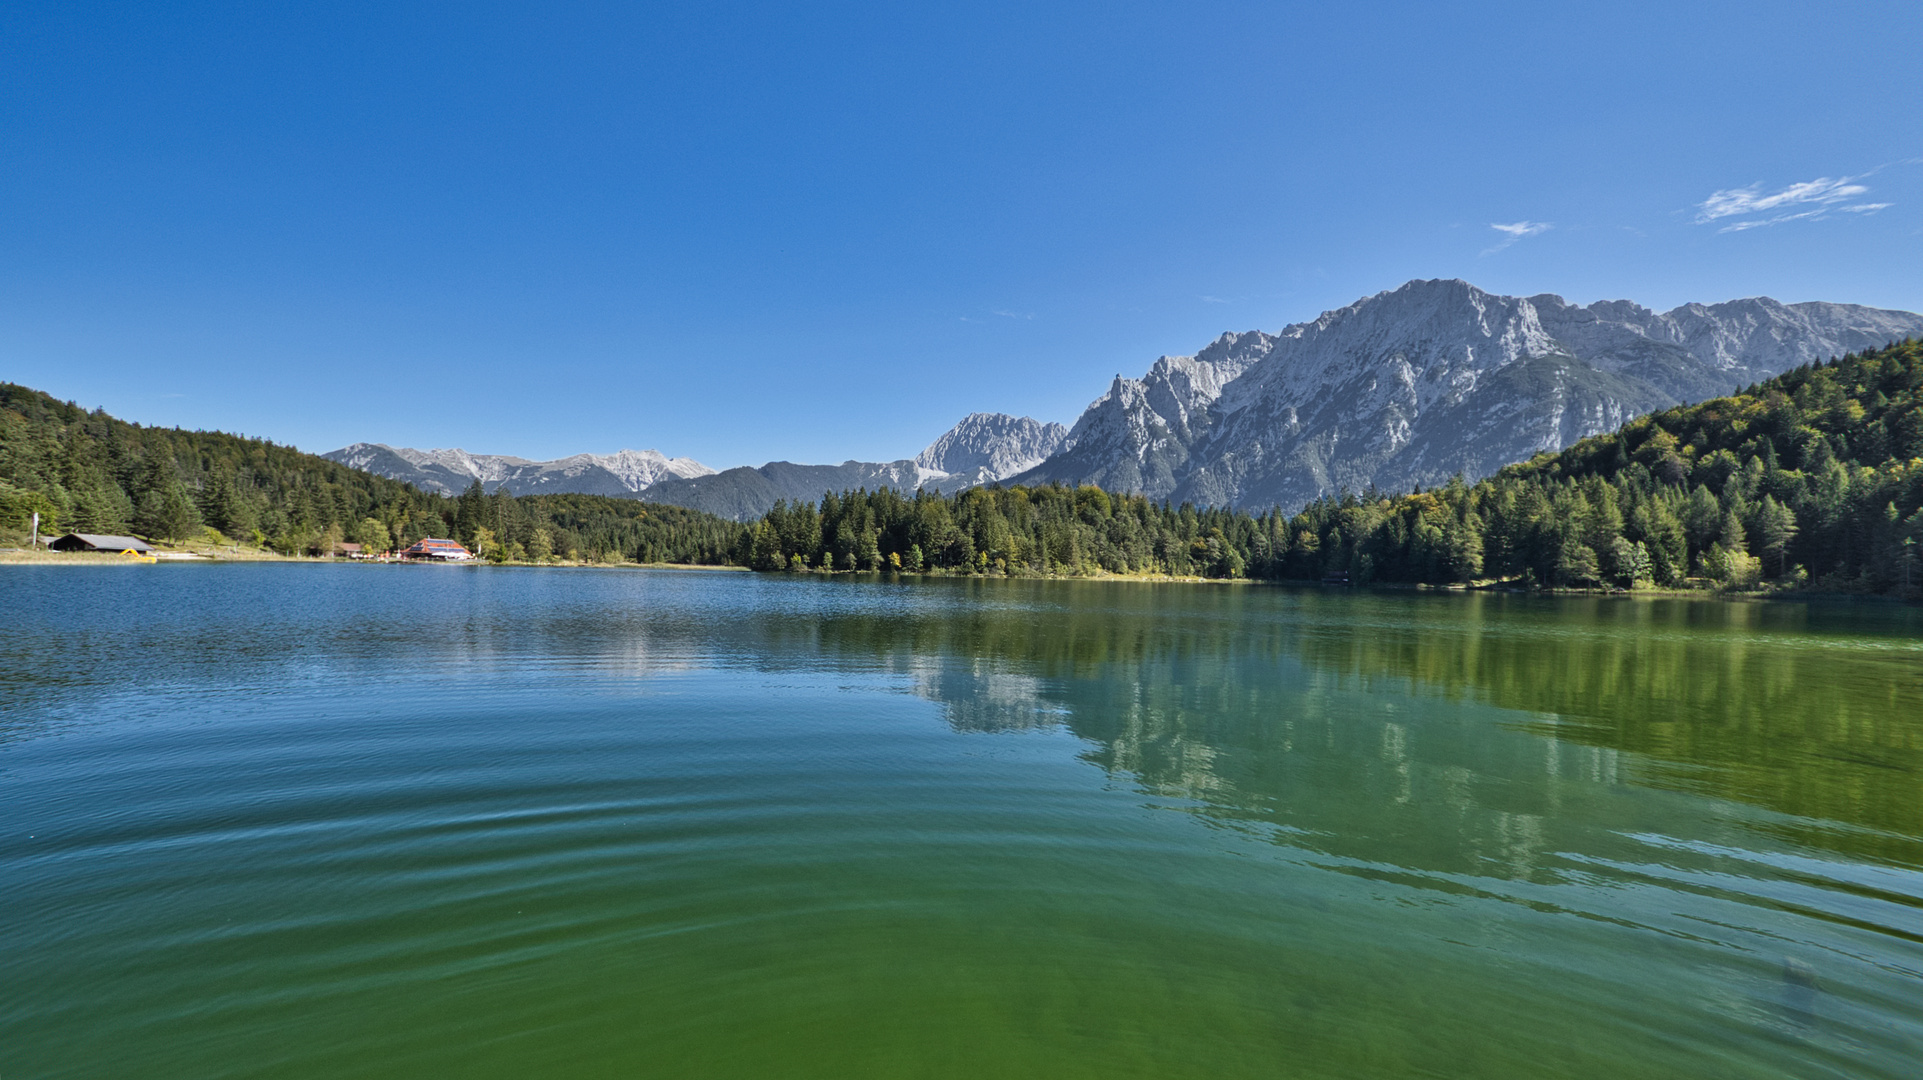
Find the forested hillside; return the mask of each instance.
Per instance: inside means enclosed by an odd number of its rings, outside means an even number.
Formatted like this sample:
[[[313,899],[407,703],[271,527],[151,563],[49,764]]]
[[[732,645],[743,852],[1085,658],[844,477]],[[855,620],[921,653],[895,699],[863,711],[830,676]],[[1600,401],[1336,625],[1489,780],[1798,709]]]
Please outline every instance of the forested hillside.
[[[1086,486],[979,488],[953,495],[856,490],[809,501],[782,502],[750,528],[682,507],[589,495],[489,496],[478,484],[450,499],[264,441],[223,434],[140,427],[0,383],[0,530],[17,532],[35,509],[49,531],[130,532],[165,541],[217,534],[293,554],[343,538],[383,549],[426,536],[451,536],[494,559],[574,558],[744,564],[763,570],[889,570],[1003,574],[1136,573],[1299,580],[1344,573],[1354,582],[1446,583],[1504,581],[1532,587],[1753,587],[1763,583],[1909,595],[1923,585],[1923,345],[1913,341],[1796,369],[1736,395],[1644,416],[1609,434],[1509,467],[1481,482],[1393,496],[1372,491],[1319,500],[1293,515],[1176,507]]]
[[[780,503],[752,529],[745,560],[754,569],[935,570],[1006,574],[1161,573],[1223,577],[1248,576],[1247,556],[1255,546],[1256,520],[1243,513],[1152,504],[1145,496],[1112,495],[1094,486],[976,488],[950,496],[925,491],[906,497],[890,489],[829,494],[819,503]]]
[[[1502,580],[1535,587],[1662,586],[1752,587],[1766,580],[1844,591],[1901,592],[1923,584],[1914,546],[1923,536],[1923,347],[1914,341],[1793,370],[1740,394],[1640,417],[1617,431],[1503,470],[1485,481],[1392,497],[1373,491],[1319,500],[1293,516],[1176,508],[1087,486],[979,489],[953,496],[852,492],[811,503],[781,504],[755,525],[746,557],[758,569],[925,569],[983,573],[1144,573],[1313,580],[1335,572],[1363,582],[1444,583]]]
[[[1923,335],[1923,314],[1826,303],[1783,304],[1761,297],[1708,305],[1686,304],[1661,314],[1625,300],[1577,306],[1551,294],[1503,297],[1459,280],[1417,280],[1277,332],[1226,333],[1191,357],[1161,357],[1141,379],[1119,378],[1075,423],[1068,448],[1010,482],[1092,484],[1167,499],[1261,511],[1277,504],[1291,513],[1321,495],[1374,489],[1397,492],[1445,484],[1456,474],[1478,481],[1514,462],[1608,432],[1646,412],[1721,395],[1812,362]]]
[[[1299,558],[1307,544],[1348,560],[1356,571],[1396,580],[1445,580],[1449,577],[1496,576],[1552,585],[1623,584],[1644,580],[1674,586],[1693,576],[1742,587],[1764,578],[1847,591],[1894,591],[1923,583],[1915,568],[1915,546],[1923,532],[1923,345],[1912,340],[1880,350],[1801,367],[1734,395],[1644,416],[1607,435],[1507,468],[1482,483],[1348,508],[1329,500],[1311,507],[1292,528],[1290,555]]]
[[[344,539],[381,550],[428,536],[456,538],[487,557],[536,559],[555,557],[723,563],[741,546],[744,527],[695,511],[590,495],[484,495],[477,486],[456,499],[443,497],[270,442],[227,434],[143,427],[12,384],[0,384],[0,532],[21,533],[32,511],[42,513],[42,534],[64,531],[130,533],[161,541],[219,538],[295,554]]]

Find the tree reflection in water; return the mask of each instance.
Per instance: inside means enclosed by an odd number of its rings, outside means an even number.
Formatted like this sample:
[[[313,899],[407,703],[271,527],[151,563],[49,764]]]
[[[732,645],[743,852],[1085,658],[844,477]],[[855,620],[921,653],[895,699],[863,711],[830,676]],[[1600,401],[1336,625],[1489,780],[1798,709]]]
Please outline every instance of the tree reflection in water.
[[[1337,848],[1365,839],[1369,857],[1408,867],[1524,878],[1545,873],[1539,853],[1556,849],[1557,820],[1595,821],[1598,807],[1568,808],[1569,800],[1603,800],[1622,781],[1738,801],[1768,811],[1745,824],[1812,848],[1905,865],[1923,865],[1923,627],[1914,611],[1888,605],[1818,605],[1598,597],[1548,599],[1499,594],[1362,593],[1123,584],[941,581],[912,587],[948,590],[950,602],[815,612],[756,625],[755,636],[806,632],[828,653],[900,669],[964,731],[1022,730],[1061,722],[1090,744],[1087,759],[1158,797],[1191,801],[1194,814],[1233,828],[1280,828],[1291,844]]]

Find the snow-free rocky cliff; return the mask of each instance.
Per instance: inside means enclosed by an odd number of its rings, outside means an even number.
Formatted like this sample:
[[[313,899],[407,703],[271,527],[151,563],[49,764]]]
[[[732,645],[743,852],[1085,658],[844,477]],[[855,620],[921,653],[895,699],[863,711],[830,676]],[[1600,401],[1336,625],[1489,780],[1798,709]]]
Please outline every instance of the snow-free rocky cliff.
[[[947,480],[964,479],[972,485],[1000,480],[1036,466],[1061,448],[1069,430],[1062,424],[997,413],[972,413],[929,445],[913,461],[932,476]]]
[[[1374,486],[1389,491],[1441,484],[1457,473],[1473,480],[1505,465],[1612,429],[1643,412],[1723,394],[1804,363],[1923,334],[1923,315],[1821,302],[1786,305],[1767,298],[1682,306],[1661,314],[1623,300],[1576,306],[1548,293],[1528,298],[1492,295],[1459,280],[1416,281],[1273,333],[1225,334],[1193,357],[1161,357],[1141,380],[1119,377],[1070,430],[1064,450],[1009,481],[1088,483],[1180,501],[1294,509],[1319,496]]]
[[[688,480],[664,480],[637,496],[643,499],[690,507],[740,521],[764,515],[779,500],[816,502],[828,491],[889,488],[908,493],[920,488],[951,492],[1001,480],[1040,463],[1063,444],[1065,426],[1001,414],[978,413],[970,415],[925,448],[917,457],[889,462],[848,461],[838,465],[805,465],[777,460],[757,468],[742,467]]]
[[[1551,294],[1523,298],[1489,294],[1462,281],[1414,281],[1277,332],[1227,333],[1193,356],[1162,356],[1142,379],[1118,377],[1071,428],[1003,414],[973,413],[910,460],[814,465],[781,462],[716,472],[690,459],[634,450],[548,461],[359,443],[323,456],[433,491],[457,494],[479,478],[489,491],[602,493],[686,506],[741,520],[759,517],[779,499],[817,501],[825,491],[881,487],[951,491],[993,482],[1098,484],[1110,489],[1206,504],[1295,508],[1320,495],[1375,486],[1389,492],[1439,484],[1458,473],[1469,479],[1617,426],[1646,411],[1723,394],[1798,365],[1923,334],[1923,315],[1830,303],[1784,304],[1765,298],[1683,306],[1661,314],[1624,300],[1575,306]]]
[[[535,461],[511,456],[474,454],[458,449],[417,450],[370,443],[358,443],[321,455],[348,466],[410,483],[425,491],[459,495],[478,479],[490,493],[504,487],[516,494],[567,492],[627,496],[643,491],[662,479],[711,475],[715,470],[689,458],[669,458],[655,450],[623,450],[607,455],[580,454],[552,461]]]
[[[996,481],[1039,464],[1062,445],[1067,430],[1063,425],[1001,414],[975,413],[944,433],[914,458],[881,463],[850,461],[837,465],[807,465],[776,461],[757,468],[741,467],[718,472],[690,458],[669,458],[654,450],[625,450],[609,455],[580,454],[550,462],[509,456],[472,454],[458,449],[421,450],[361,442],[322,455],[333,461],[412,484],[425,491],[458,495],[478,479],[489,493],[505,488],[517,495],[566,492],[620,496],[689,507],[744,521],[763,515],[779,500],[819,501],[824,492],[887,487],[906,492],[921,489],[952,491]]]

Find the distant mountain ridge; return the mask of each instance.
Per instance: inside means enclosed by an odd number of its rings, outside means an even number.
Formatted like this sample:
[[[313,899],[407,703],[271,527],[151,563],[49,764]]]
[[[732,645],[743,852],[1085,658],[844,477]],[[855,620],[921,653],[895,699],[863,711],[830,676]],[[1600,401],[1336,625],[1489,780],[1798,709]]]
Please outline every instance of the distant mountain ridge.
[[[996,413],[974,413],[935,440],[915,458],[882,463],[850,461],[837,465],[809,465],[778,461],[758,467],[739,467],[718,472],[690,458],[668,458],[654,450],[624,450],[612,455],[583,454],[547,462],[500,455],[479,455],[456,449],[426,451],[361,442],[321,455],[327,459],[443,494],[459,494],[478,479],[489,493],[504,487],[516,494],[573,492],[638,498],[696,509],[743,521],[763,515],[779,500],[818,500],[824,492],[887,487],[909,492],[919,488],[950,491],[997,481],[1040,463],[1064,443],[1066,426]]]
[[[356,468],[406,482],[424,491],[458,495],[478,479],[489,493],[506,486],[513,494],[566,493],[632,496],[664,478],[686,478],[712,475],[716,471],[690,458],[669,458],[655,450],[623,450],[607,455],[580,454],[548,462],[503,455],[472,454],[460,449],[415,450],[374,443],[357,443],[319,456]]]
[[[973,413],[931,443],[915,458],[883,463],[848,461],[838,465],[804,465],[781,461],[754,468],[742,467],[703,477],[659,482],[638,497],[674,504],[741,521],[763,516],[778,500],[817,502],[825,492],[885,488],[906,492],[922,489],[948,492],[992,483],[1039,464],[1062,445],[1068,431],[1063,425],[996,413]]]
[[[1298,507],[1321,495],[1376,486],[1388,491],[1440,484],[1458,472],[1472,480],[1540,451],[1560,449],[1653,409],[1723,394],[1804,363],[1923,334],[1923,315],[1822,302],[1786,305],[1767,298],[1685,305],[1661,314],[1624,300],[1574,306],[1556,296],[1513,297],[1490,294],[1459,280],[1414,281],[1277,332],[1226,333],[1193,357],[1161,357],[1141,379],[1118,378],[1075,424],[1058,455],[1009,479],[1017,483],[1085,483],[1199,504]]]
[[[1003,479],[1034,467],[1062,448],[1069,431],[1063,424],[1001,414],[1002,413],[972,413],[924,449],[913,461],[920,469],[981,484]]]
[[[736,467],[707,476],[659,482],[637,496],[643,500],[687,507],[739,521],[751,520],[767,513],[779,500],[816,502],[828,491],[889,488],[908,492],[924,486],[932,488],[951,478],[921,469],[910,459],[886,463],[847,461],[840,465],[813,465],[779,461],[756,467]]]
[[[957,490],[996,482],[1085,484],[1204,505],[1298,508],[1320,495],[1375,486],[1392,492],[1440,484],[1459,473],[1471,481],[1539,452],[1558,450],[1650,411],[1721,395],[1809,362],[1923,335],[1923,314],[1822,302],[1783,304],[1768,298],[1685,304],[1662,314],[1621,299],[1576,306],[1552,294],[1520,297],[1491,294],[1460,280],[1413,281],[1274,332],[1225,333],[1192,356],[1161,356],[1141,378],[1118,377],[1071,427],[997,413],[972,413],[909,460],[812,465],[781,461],[720,471],[651,450],[541,462],[453,450],[420,451],[362,442],[322,456],[433,491],[456,494],[479,478],[488,490],[606,494],[679,505],[742,521],[761,516],[779,500],[818,500],[824,492],[866,488]]]

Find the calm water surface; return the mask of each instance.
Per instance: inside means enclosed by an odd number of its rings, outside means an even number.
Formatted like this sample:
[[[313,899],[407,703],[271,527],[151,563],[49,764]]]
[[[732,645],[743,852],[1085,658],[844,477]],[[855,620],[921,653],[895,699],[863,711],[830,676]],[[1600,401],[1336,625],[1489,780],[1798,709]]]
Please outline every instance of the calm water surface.
[[[1060,582],[891,582],[669,572],[264,565],[4,568],[0,593],[0,1077],[47,1077],[1915,1077],[1923,1073],[1923,618],[1902,607],[1388,594]]]

